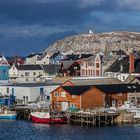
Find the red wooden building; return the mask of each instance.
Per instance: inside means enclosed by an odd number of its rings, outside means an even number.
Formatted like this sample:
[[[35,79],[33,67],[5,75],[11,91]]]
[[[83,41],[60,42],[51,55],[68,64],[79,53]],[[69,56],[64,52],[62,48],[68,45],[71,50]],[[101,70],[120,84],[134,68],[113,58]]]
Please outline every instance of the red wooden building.
[[[125,101],[128,101],[128,93],[135,94],[140,92],[140,85],[136,84],[113,84],[111,85],[93,85],[75,86],[61,86],[56,89],[52,92],[51,91],[52,101],[52,105],[59,110],[66,110],[67,108],[74,107],[81,109],[90,109],[96,107],[118,107],[123,105]]]

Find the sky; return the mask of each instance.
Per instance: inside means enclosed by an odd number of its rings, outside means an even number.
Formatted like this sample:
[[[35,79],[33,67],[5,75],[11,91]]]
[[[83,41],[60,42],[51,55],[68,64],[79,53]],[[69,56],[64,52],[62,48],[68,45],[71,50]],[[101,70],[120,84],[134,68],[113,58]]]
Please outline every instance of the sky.
[[[4,54],[6,56],[16,56],[14,55],[22,56],[26,56],[32,53],[41,52],[45,49],[51,44],[57,40],[62,39],[67,36],[78,34],[87,33],[90,29],[96,32],[124,31],[133,31],[140,32],[140,0],[0,0],[0,54]]]

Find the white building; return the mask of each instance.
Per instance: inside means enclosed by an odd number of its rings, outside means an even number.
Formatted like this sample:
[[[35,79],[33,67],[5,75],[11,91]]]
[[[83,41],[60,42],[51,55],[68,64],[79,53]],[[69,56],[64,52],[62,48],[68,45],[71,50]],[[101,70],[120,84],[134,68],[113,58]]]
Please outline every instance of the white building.
[[[50,57],[51,56],[45,53],[43,54],[37,58],[36,63],[37,64],[44,64],[45,65],[50,63],[49,59]]]
[[[11,95],[11,94],[15,96],[18,101],[27,102],[36,102],[40,96],[41,94],[45,95],[45,99],[48,103],[49,102],[51,101],[50,92],[51,92],[56,89],[59,85],[57,84],[37,84],[31,83],[29,84],[25,83],[21,83],[23,84],[19,84],[13,85],[15,84],[8,85],[4,84],[6,85],[0,85],[0,94],[3,95]]]
[[[26,59],[25,63],[28,64],[36,64],[37,58],[41,55],[39,54],[35,54],[34,53],[30,54],[30,55],[26,57]]]
[[[41,76],[43,75],[43,69],[41,65],[12,65],[10,69],[9,70],[9,81],[15,83],[33,83],[44,82],[45,80],[44,78],[43,80]]]

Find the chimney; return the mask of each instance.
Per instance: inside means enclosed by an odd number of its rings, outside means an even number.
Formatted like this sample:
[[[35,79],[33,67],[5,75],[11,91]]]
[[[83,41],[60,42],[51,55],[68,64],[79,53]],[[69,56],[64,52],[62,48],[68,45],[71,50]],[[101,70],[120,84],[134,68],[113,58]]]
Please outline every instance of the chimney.
[[[134,65],[135,61],[134,54],[132,51],[129,55],[129,73],[135,72],[134,71]]]

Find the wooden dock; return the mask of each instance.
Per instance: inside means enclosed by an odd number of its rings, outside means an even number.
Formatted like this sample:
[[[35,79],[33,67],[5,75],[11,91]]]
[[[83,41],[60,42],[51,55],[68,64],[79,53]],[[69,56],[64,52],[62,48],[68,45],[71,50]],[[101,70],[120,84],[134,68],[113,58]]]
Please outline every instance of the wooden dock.
[[[84,112],[82,113],[76,112],[78,113],[68,113],[68,123],[73,124],[88,125],[97,126],[101,126],[116,125],[117,123],[117,117],[121,114],[117,113],[90,113],[86,112],[88,113]]]

